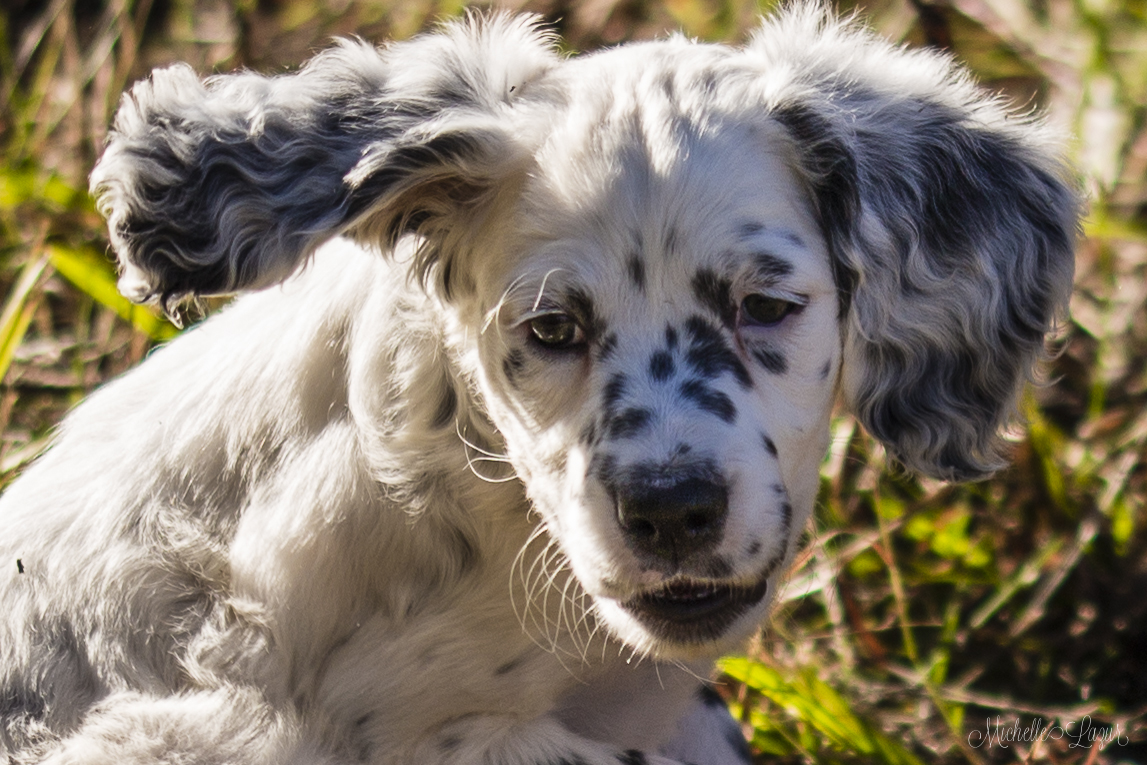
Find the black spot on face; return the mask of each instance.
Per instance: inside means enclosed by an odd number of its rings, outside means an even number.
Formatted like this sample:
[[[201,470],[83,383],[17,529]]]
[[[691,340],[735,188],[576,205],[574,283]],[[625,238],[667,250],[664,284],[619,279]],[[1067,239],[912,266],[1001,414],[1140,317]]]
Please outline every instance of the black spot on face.
[[[610,438],[617,439],[624,439],[639,435],[649,424],[653,417],[652,411],[645,408],[633,407],[625,409],[609,420],[608,429]]]
[[[762,546],[760,540],[753,540],[747,547],[747,554],[750,556],[756,556],[760,551]]]
[[[499,677],[509,674],[520,667],[523,663],[523,660],[519,657],[506,662],[500,665],[495,669],[494,674]]]
[[[676,349],[679,341],[676,329],[670,325],[666,325],[665,335],[667,348],[671,351]]]
[[[664,250],[666,254],[671,256],[676,254],[679,243],[679,233],[675,227],[670,227],[666,232],[664,242]]]
[[[600,483],[607,486],[613,485],[617,477],[618,472],[617,459],[614,455],[608,454],[595,455],[592,461],[589,470]]]
[[[778,483],[772,485],[771,488],[774,493],[781,496],[787,495],[787,492],[783,485]]]
[[[781,504],[782,522],[782,531],[780,535],[782,539],[787,539],[788,535],[791,530],[793,510],[791,503],[785,502]]]
[[[713,379],[726,372],[732,373],[742,387],[747,389],[753,384],[748,371],[719,330],[703,318],[695,316],[686,321],[686,329],[690,337],[690,346],[686,356],[686,361],[695,372],[704,379]]]
[[[792,244],[798,247],[804,247],[804,239],[794,232],[786,230],[778,232],[782,237]]]
[[[627,379],[623,374],[617,373],[611,377],[604,387],[603,394],[603,410],[606,414],[607,418],[612,417],[622,397],[624,396],[627,385]]]
[[[732,299],[732,285],[730,281],[719,276],[709,269],[701,269],[695,275],[692,281],[693,294],[700,303],[715,314],[726,327],[732,327],[735,321],[737,310]]]
[[[583,428],[579,434],[579,442],[584,445],[589,446],[594,446],[597,442],[597,430],[596,423],[591,421]]]
[[[649,365],[649,374],[652,379],[656,381],[664,381],[670,378],[675,372],[675,365],[672,354],[666,351],[659,351],[654,353],[651,357]]]
[[[830,359],[825,362],[820,372],[820,380],[827,380],[831,372],[832,364],[832,359]]]
[[[453,753],[459,748],[462,742],[461,738],[456,735],[446,735],[441,738],[438,743],[438,749],[444,753]]]
[[[601,328],[596,317],[595,307],[591,298],[583,290],[573,289],[566,295],[566,302],[574,316],[590,338],[601,336]]]
[[[627,750],[618,756],[617,760],[620,765],[647,765],[648,761],[644,753],[638,750]]]
[[[753,237],[760,233],[764,228],[763,224],[753,222],[742,223],[738,228],[738,237],[741,239],[748,239]]]
[[[737,414],[735,405],[727,395],[710,387],[703,380],[691,379],[683,382],[679,389],[682,396],[693,403],[701,409],[715,415],[725,422],[730,424],[734,422]]]
[[[779,375],[787,372],[787,362],[785,357],[780,353],[774,350],[764,349],[752,349],[752,353],[757,362],[770,373]]]
[[[627,268],[630,279],[632,283],[639,291],[644,292],[646,284],[646,279],[645,264],[639,255],[634,254],[629,257],[627,264]]]
[[[618,341],[617,334],[611,332],[604,336],[599,344],[597,354],[598,361],[603,361],[607,360],[612,356],[616,349]]]
[[[766,434],[762,433],[761,436],[762,442],[766,450],[772,457],[776,458],[778,455],[778,450],[773,440]]]
[[[756,253],[752,258],[758,274],[762,277],[769,280],[776,280],[791,275],[793,271],[793,266],[789,261],[769,253]]]

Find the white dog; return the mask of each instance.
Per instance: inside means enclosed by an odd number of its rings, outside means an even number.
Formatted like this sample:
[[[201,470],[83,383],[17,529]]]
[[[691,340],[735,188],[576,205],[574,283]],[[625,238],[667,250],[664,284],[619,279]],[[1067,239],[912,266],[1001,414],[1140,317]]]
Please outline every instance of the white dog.
[[[757,629],[814,504],[831,411],[838,396],[907,469],[951,480],[982,476],[999,466],[1000,433],[1070,291],[1079,200],[1043,127],[982,95],[945,56],[896,48],[814,6],[798,6],[766,22],[743,49],[698,44],[679,37],[564,60],[532,18],[472,18],[385,49],[344,42],[292,74],[197,77],[185,66],[158,71],[126,95],[91,185],[109,222],[127,296],[172,308],[194,295],[256,290],[94,395],[64,421],[55,446],[8,491],[0,508],[0,757],[10,763],[301,763],[611,765],[676,761],[713,765],[747,762],[744,745],[724,710],[699,694],[714,659]]]

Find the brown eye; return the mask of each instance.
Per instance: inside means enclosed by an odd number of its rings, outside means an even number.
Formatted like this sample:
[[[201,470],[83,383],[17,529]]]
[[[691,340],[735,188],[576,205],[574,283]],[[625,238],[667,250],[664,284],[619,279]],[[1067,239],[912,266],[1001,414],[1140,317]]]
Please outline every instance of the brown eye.
[[[746,296],[741,305],[741,313],[745,324],[764,326],[776,325],[789,315],[801,307],[799,304],[789,301],[758,294]]]
[[[529,320],[528,325],[532,336],[536,342],[548,348],[555,349],[568,349],[584,344],[585,340],[584,332],[574,318],[565,313],[548,313]]]

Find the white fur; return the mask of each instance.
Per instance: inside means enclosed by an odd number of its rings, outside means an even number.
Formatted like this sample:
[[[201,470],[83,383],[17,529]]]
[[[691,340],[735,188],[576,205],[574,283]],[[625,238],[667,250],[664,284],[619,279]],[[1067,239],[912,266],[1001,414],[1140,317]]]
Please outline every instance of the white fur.
[[[92,186],[111,227],[128,295],[174,306],[186,296],[258,288],[90,397],[63,422],[57,442],[0,501],[0,753],[16,763],[452,763],[500,765],[745,762],[728,715],[696,694],[718,653],[736,649],[762,620],[815,501],[831,410],[839,395],[906,466],[945,478],[980,476],[998,464],[998,438],[1070,287],[1077,200],[1039,123],[1011,118],[942,56],[902,51],[803,5],[767,23],[743,51],[671,39],[562,61],[529,18],[471,19],[385,50],[344,43],[292,75],[198,78],[184,67],[158,72],[126,96]],[[556,316],[578,333],[566,348],[547,347],[534,335]],[[794,309],[778,321],[758,321],[760,303]]]

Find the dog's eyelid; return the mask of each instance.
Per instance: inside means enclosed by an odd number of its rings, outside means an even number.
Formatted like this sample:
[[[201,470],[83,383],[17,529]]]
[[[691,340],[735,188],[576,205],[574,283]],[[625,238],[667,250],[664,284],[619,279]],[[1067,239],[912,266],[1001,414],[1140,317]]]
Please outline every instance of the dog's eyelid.
[[[535,310],[531,310],[523,313],[508,325],[512,328],[516,328],[545,317],[566,317],[576,322],[580,325],[581,321],[572,311],[559,307],[539,307]]]
[[[780,287],[773,283],[746,284],[746,289],[742,290],[737,297],[738,306],[747,298],[751,296],[757,296],[772,300],[784,301],[792,304],[801,309],[807,307],[812,299],[810,294]]]
[[[791,303],[802,309],[810,303],[810,295],[788,290],[780,290],[772,289],[763,294],[770,298],[781,300]]]

